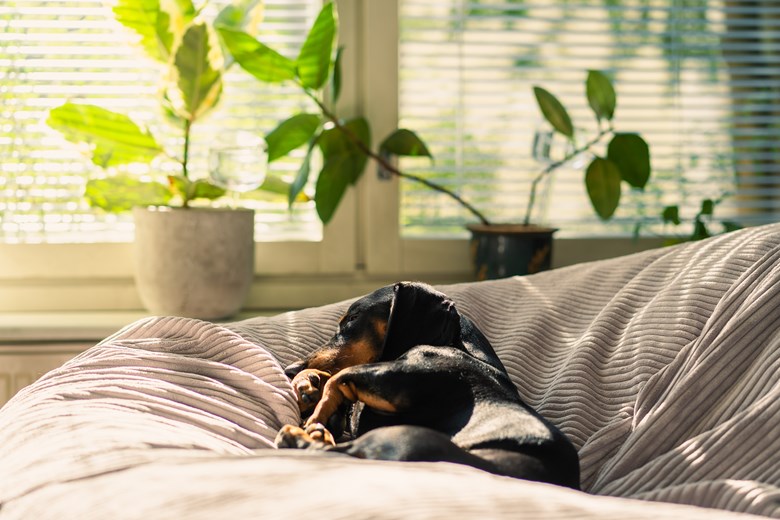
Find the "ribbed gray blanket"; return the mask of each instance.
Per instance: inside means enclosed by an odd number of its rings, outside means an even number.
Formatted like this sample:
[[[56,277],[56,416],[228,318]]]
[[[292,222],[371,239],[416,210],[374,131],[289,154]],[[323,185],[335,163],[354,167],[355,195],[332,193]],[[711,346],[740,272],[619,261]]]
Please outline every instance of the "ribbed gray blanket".
[[[271,442],[279,426],[299,420],[291,388],[280,367],[322,344],[332,333],[348,302],[223,325],[180,318],[153,318],[134,323],[22,391],[0,411],[0,519],[9,518],[546,518],[730,518],[729,511],[780,517],[780,224],[736,232],[705,241],[518,278],[440,287],[489,337],[525,400],[562,429],[580,450],[583,492],[490,475],[470,468],[444,463],[391,463],[273,449]]]

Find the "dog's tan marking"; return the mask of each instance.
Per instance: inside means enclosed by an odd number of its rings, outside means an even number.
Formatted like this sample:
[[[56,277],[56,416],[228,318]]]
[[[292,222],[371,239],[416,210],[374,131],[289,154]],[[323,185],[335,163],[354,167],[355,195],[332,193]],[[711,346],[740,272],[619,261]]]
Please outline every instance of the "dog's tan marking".
[[[357,387],[354,382],[346,382],[338,375],[329,380],[325,385],[322,396],[314,411],[305,424],[306,427],[318,423],[326,424],[329,419],[338,409],[341,404],[346,400],[353,403],[359,401],[365,403],[368,407],[382,412],[393,413],[398,411],[397,406],[384,398]]]
[[[340,374],[328,380],[323,389],[322,396],[320,400],[317,404],[312,414],[304,424],[305,428],[317,423],[326,424],[329,418],[337,411],[339,407],[344,401],[346,397],[343,391],[343,385],[339,384]]]
[[[386,320],[380,319],[376,319],[373,323],[375,330],[376,335],[383,343],[387,333],[388,321]],[[378,351],[381,347],[377,344],[376,350]]]
[[[375,394],[372,394],[368,392],[363,392],[357,391],[357,400],[366,404],[369,408],[388,413],[395,413],[399,410],[393,403]]]

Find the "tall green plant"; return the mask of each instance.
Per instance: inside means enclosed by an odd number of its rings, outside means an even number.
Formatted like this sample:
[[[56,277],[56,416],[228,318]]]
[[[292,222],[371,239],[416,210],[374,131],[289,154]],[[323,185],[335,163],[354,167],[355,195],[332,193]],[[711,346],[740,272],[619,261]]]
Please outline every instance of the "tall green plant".
[[[452,198],[485,225],[490,223],[483,213],[455,192],[426,178],[401,171],[390,160],[392,156],[432,156],[422,139],[410,129],[397,129],[382,140],[375,152],[371,147],[371,131],[368,121],[361,117],[342,119],[332,109],[338,98],[341,80],[340,49],[334,48],[337,37],[337,12],[331,2],[323,7],[296,59],[286,58],[249,34],[234,27],[218,27],[218,31],[226,47],[240,66],[261,81],[273,83],[292,82],[313,100],[320,112],[296,114],[281,123],[266,137],[270,162],[306,145],[306,154],[290,192],[290,201],[305,187],[311,173],[312,156],[317,150],[322,156],[322,167],[318,174],[314,198],[319,217],[325,224],[331,219],[346,190],[358,180],[369,158],[377,162],[386,172],[421,183]],[[604,220],[611,218],[620,201],[621,186],[624,181],[632,187],[642,189],[650,177],[650,158],[648,145],[638,134],[616,133],[612,125],[616,104],[616,95],[610,80],[601,72],[591,71],[586,82],[587,99],[599,123],[599,132],[593,137],[579,146],[576,141],[579,136],[565,108],[555,96],[541,87],[533,87],[536,99],[544,116],[554,129],[572,143],[571,152],[561,160],[551,164],[537,175],[532,183],[524,223],[529,223],[535,201],[537,184],[546,176],[579,154],[592,151],[603,139],[611,137],[605,156],[595,158],[586,170],[585,185],[596,213]]]
[[[85,195],[91,204],[111,212],[125,211],[137,205],[165,205],[178,196],[185,208],[194,199],[216,199],[225,194],[224,190],[203,179],[193,180],[189,172],[192,127],[217,106],[221,96],[225,69],[232,61],[221,52],[215,31],[202,17],[203,4],[198,8],[189,0],[166,1],[164,9],[160,0],[119,0],[113,10],[116,20],[138,35],[140,45],[152,59],[163,65],[161,81],[161,108],[167,120],[181,130],[181,149],[170,154],[149,130],[138,125],[127,116],[96,105],[68,102],[51,110],[47,123],[73,143],[87,143],[92,162],[103,169],[134,163],[149,163],[161,155],[180,163],[180,173],[169,176],[167,184],[154,181],[144,181],[130,175],[119,175],[88,181]],[[213,23],[251,32],[256,26],[263,7],[258,0],[241,0],[220,11]]]

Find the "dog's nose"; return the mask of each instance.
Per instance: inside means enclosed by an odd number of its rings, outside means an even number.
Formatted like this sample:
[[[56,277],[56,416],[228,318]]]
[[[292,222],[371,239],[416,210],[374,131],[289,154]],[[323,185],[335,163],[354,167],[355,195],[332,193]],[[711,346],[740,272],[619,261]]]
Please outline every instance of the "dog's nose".
[[[306,360],[300,360],[295,362],[294,362],[286,367],[284,371],[285,375],[290,379],[292,379],[299,373],[306,368],[307,364]]]

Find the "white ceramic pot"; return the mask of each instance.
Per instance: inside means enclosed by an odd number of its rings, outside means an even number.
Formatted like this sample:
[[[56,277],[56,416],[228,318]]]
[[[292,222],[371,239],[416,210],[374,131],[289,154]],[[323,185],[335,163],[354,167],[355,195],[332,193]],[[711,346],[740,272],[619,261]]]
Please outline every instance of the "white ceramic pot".
[[[254,268],[254,211],[245,209],[144,207],[133,209],[136,230],[135,251],[136,283],[142,302],[150,312],[159,315],[173,315],[212,320],[229,317],[237,313],[245,301],[252,283]]]

